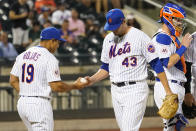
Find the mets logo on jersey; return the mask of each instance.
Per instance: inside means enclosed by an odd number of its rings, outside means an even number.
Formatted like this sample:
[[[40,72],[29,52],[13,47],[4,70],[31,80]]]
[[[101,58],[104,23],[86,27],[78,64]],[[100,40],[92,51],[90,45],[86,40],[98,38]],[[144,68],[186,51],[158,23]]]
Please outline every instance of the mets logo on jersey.
[[[148,52],[154,53],[155,51],[155,47],[151,44],[149,44],[147,50],[148,48]]]

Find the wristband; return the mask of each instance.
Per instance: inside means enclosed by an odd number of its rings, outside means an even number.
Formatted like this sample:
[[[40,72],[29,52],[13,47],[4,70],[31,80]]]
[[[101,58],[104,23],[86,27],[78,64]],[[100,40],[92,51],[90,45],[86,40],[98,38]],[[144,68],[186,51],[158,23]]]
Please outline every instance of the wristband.
[[[183,45],[175,52],[181,57],[183,55],[187,48]]]

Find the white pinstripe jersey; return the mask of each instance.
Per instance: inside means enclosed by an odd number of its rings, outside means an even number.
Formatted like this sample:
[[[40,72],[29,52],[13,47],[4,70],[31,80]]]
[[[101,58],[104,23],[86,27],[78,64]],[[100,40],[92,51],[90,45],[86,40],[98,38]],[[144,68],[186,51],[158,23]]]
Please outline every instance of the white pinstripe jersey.
[[[46,48],[38,46],[36,46],[28,49],[17,57],[14,65],[11,71],[11,74],[15,76],[19,77],[19,84],[20,90],[19,95],[30,96],[36,96],[51,97],[51,89],[49,85],[49,82],[55,81],[59,81],[61,80],[60,75],[58,61],[53,54],[50,53]]]
[[[115,36],[113,32],[109,33],[104,40],[103,45],[101,57],[101,61],[109,64],[109,70],[110,80],[113,82],[135,81],[139,81],[144,80],[147,78],[147,62],[149,62],[157,57],[154,46],[150,43],[151,39],[143,32],[133,27],[132,26],[128,33],[120,38],[116,36]]]
[[[160,59],[160,60],[165,58],[169,58],[171,55],[176,53],[176,48],[175,44],[171,41],[172,42],[166,45],[158,42],[157,39],[157,35],[154,37],[153,37],[152,41],[154,44],[157,50],[157,53]],[[169,69],[165,67],[164,68],[166,75],[168,80],[178,80],[182,82],[186,82],[186,78],[184,73],[183,71],[178,69],[177,66],[173,65],[175,66],[173,66]],[[160,32],[162,33],[160,34],[168,35],[166,34],[160,29],[160,30],[157,31]],[[168,37],[170,37],[169,35]]]
[[[196,33],[195,31],[192,35],[193,39],[191,42],[191,43],[189,47],[188,49],[187,47],[187,51],[185,53],[185,57],[186,61],[194,63],[193,64],[193,66],[196,66]]]

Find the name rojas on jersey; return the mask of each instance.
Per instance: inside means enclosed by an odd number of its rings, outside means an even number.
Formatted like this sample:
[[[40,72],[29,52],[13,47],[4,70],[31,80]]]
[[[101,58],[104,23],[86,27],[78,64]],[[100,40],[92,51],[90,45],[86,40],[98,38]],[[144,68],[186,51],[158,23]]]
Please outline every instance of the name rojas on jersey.
[[[132,27],[127,34],[117,40],[117,36],[116,36],[112,33],[108,34],[105,39],[103,45],[103,47],[101,57],[101,61],[109,64],[109,72],[110,78],[112,82],[133,81],[141,81],[146,79],[147,77],[147,63],[145,62],[149,62],[157,57],[154,46],[151,43],[151,39],[145,34],[141,31],[133,27]]]

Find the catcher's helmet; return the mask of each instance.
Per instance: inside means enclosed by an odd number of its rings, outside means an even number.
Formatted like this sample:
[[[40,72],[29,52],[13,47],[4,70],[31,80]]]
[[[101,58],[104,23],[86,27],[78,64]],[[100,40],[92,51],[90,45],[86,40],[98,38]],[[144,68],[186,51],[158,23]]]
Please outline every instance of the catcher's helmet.
[[[180,36],[182,33],[185,27],[185,25],[184,18],[186,17],[186,13],[183,8],[177,5],[171,3],[167,3],[160,11],[160,14],[161,22],[165,23],[169,29],[171,33],[171,35]]]

